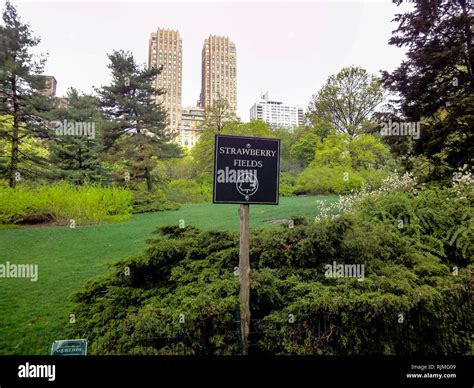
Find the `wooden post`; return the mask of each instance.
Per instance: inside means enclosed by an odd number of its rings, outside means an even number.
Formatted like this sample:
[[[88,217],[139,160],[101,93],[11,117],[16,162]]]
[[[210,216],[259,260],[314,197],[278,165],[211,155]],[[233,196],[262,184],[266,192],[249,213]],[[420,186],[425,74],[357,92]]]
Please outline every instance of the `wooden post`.
[[[249,303],[250,295],[250,274],[249,251],[249,205],[245,204],[241,204],[239,209],[240,221],[240,242],[239,265],[240,291],[241,321],[241,329],[243,352],[244,356],[248,354],[248,339],[250,323],[250,307]]]

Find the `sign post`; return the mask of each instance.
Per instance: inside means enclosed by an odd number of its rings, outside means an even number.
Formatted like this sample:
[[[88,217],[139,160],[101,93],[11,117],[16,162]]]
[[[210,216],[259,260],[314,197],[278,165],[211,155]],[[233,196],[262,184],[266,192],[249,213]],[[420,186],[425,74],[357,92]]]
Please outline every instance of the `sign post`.
[[[239,209],[240,223],[240,240],[239,263],[240,294],[241,306],[241,330],[243,349],[243,354],[248,355],[248,338],[250,323],[250,273],[249,250],[249,205],[245,204],[241,204]]]
[[[279,193],[279,163],[280,143],[278,139],[223,135],[216,135],[215,143],[213,203],[231,203],[240,204],[239,214],[240,220],[240,240],[239,263],[241,332],[244,356],[248,354],[248,340],[250,325],[250,301],[249,220],[250,204],[263,204],[278,205]]]

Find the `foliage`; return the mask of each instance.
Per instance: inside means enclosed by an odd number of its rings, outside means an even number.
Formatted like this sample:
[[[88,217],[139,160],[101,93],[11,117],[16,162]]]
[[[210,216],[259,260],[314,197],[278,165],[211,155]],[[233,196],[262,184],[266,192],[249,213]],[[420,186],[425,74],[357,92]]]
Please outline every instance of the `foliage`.
[[[390,166],[391,162],[388,148],[373,135],[362,134],[354,138],[343,134],[333,134],[327,136],[324,141],[317,143],[313,160],[305,170],[299,176],[296,183],[295,192],[316,194],[329,193],[347,193],[352,190],[360,189],[364,184],[368,184],[373,188],[377,188],[388,174],[386,166]]]
[[[0,355],[49,355],[52,341],[62,338],[69,338],[64,329],[70,317],[70,311],[74,306],[69,296],[83,287],[88,280],[111,273],[111,266],[119,260],[141,252],[145,247],[144,235],[148,237],[157,226],[176,225],[182,219],[188,225],[193,225],[206,230],[239,230],[239,223],[236,210],[239,206],[229,205],[216,206],[210,203],[182,206],[179,210],[133,215],[128,222],[103,225],[99,224],[81,228],[72,229],[60,227],[22,227],[0,226],[0,256],[12,263],[38,263],[39,273],[38,282],[27,281],[3,283],[0,289],[0,299],[3,303],[0,318],[0,327],[3,332],[14,327],[0,343]],[[280,206],[252,205],[250,224],[252,228],[268,228],[274,230],[279,227],[265,222],[270,219],[287,219],[292,215],[312,214],[314,210],[314,202],[318,197],[280,198]],[[328,201],[335,201],[336,197],[324,197]],[[41,288],[42,292],[33,292]],[[17,303],[21,299],[25,303]]]
[[[324,165],[320,166],[316,164],[312,164],[299,175],[296,182],[295,191],[296,194],[338,194],[347,193],[353,190],[360,189],[365,183],[364,179],[360,173],[347,166],[337,165],[332,166]]]
[[[167,199],[173,203],[194,203],[210,201],[212,188],[212,176],[201,174],[191,156],[188,155],[181,158],[174,158],[158,162],[152,174],[156,180],[160,182],[160,187]]]
[[[352,211],[355,205],[370,198],[374,202],[378,200],[382,197],[393,191],[397,192],[409,192],[414,194],[417,192],[416,188],[417,184],[416,179],[413,178],[411,174],[407,173],[400,177],[394,174],[384,179],[381,183],[377,190],[371,190],[370,185],[364,185],[361,190],[352,192],[348,195],[340,196],[337,202],[327,203],[320,200],[317,201],[319,213],[315,220],[317,222],[324,218],[337,216]]]
[[[50,145],[51,151],[51,163],[57,171],[59,178],[64,179],[76,184],[82,185],[85,181],[94,182],[100,182],[104,173],[101,163],[100,156],[102,149],[102,141],[100,132],[102,119],[97,100],[94,96],[86,95],[81,95],[76,89],[70,88],[67,94],[67,106],[63,107],[58,107],[49,112],[48,116],[56,128],[52,128],[52,134],[53,140]],[[64,133],[54,134],[54,130],[56,130],[58,125],[70,125],[80,123],[83,127],[88,129],[90,133],[84,130],[81,135],[76,134],[72,136]]]
[[[74,220],[76,225],[102,222],[123,221],[128,219],[131,211],[130,203],[131,195],[128,190],[120,188],[107,188],[87,183],[80,187],[74,186],[64,181],[59,181],[54,184],[32,188],[21,185],[14,188],[0,187],[0,224],[29,223],[39,223],[50,222],[62,225],[70,225],[70,220]]]
[[[232,109],[227,99],[219,95],[212,103],[209,107],[206,107],[204,119],[200,126],[201,129],[206,130],[210,130],[216,133],[221,133],[224,129],[226,125],[230,123],[239,121]]]
[[[166,195],[169,200],[180,203],[196,203],[203,202],[211,200],[212,192],[212,188],[208,185],[199,183],[193,180],[183,179],[177,179],[170,182],[166,189]]]
[[[193,158],[189,155],[186,155],[180,158],[171,158],[162,160],[158,160],[156,165],[152,173],[154,179],[162,184],[168,183],[172,180],[177,179],[195,179],[199,176],[199,172],[195,165]]]
[[[298,161],[303,167],[307,167],[311,162],[314,158],[316,148],[320,140],[319,136],[312,132],[307,132],[295,143],[291,147],[290,156]]]
[[[0,115],[9,115],[13,118],[11,125],[0,126],[0,139],[8,143],[9,153],[7,161],[0,162],[0,174],[8,179],[10,187],[15,187],[18,182],[26,177],[31,178],[45,177],[48,173],[46,161],[40,153],[28,153],[26,147],[22,147],[25,142],[34,142],[35,137],[47,138],[47,130],[44,117],[44,112],[51,108],[51,102],[38,91],[45,89],[45,80],[41,76],[46,58],[32,54],[40,40],[33,36],[30,26],[21,21],[14,6],[7,0],[3,15],[3,23],[0,27]]]
[[[19,181],[25,180],[21,177],[28,179],[34,177],[33,175],[20,173],[32,169],[31,159],[43,162],[34,166],[32,172],[35,171],[39,173],[40,164],[48,160],[50,153],[43,139],[37,136],[29,136],[27,131],[22,127],[20,127],[18,133],[21,140],[18,145],[18,152],[22,155],[28,155],[28,158],[18,158],[17,171],[20,172]],[[8,138],[8,136],[4,137],[0,136],[0,171],[7,171],[12,155],[11,143]],[[4,134],[11,133],[13,126],[13,117],[10,115],[0,115],[0,132],[3,132]],[[44,174],[45,176],[49,176],[51,174]]]
[[[466,354],[469,350],[469,337],[474,329],[472,317],[472,257],[472,188],[464,186],[466,198],[457,198],[453,188],[442,192],[427,188],[413,194],[403,189],[411,180],[388,181],[386,195],[378,195],[376,202],[369,196],[351,211],[333,219],[325,218],[316,223],[295,222],[295,227],[253,231],[251,239],[250,261],[252,265],[251,302],[252,319],[258,327],[251,332],[252,353],[287,354],[399,354]],[[236,307],[238,300],[238,278],[233,270],[238,264],[238,234],[226,232],[203,232],[194,228],[165,227],[159,229],[157,238],[149,240],[147,250],[116,265],[116,273],[106,278],[90,283],[74,296],[76,320],[71,335],[89,338],[91,354],[235,354],[240,353]],[[333,262],[365,265],[365,279],[324,277],[324,266]],[[417,215],[426,214],[423,223],[411,217],[405,228],[398,228],[391,216],[411,215],[409,208],[415,209]],[[440,244],[436,241],[453,225],[461,225],[458,233],[452,231],[442,242],[446,248],[443,256],[431,251]],[[457,264],[458,273],[453,274],[452,264]],[[443,205],[442,211],[431,212]],[[296,321],[288,321],[290,314]]]
[[[290,196],[294,195],[294,185],[295,187],[297,177],[296,174],[289,172],[280,172],[279,183],[279,192],[280,196]]]
[[[167,143],[173,136],[167,128],[167,120],[166,113],[162,105],[156,102],[156,98],[164,94],[163,90],[155,88],[153,82],[162,69],[154,67],[150,69],[137,65],[131,52],[115,51],[108,56],[110,62],[108,66],[112,74],[112,84],[98,90],[100,103],[105,117],[107,121],[104,126],[104,143],[110,160],[123,162],[132,180],[145,180],[149,191],[153,191],[153,181],[151,175],[157,158],[176,156],[180,153],[176,145]]]
[[[179,204],[168,200],[164,191],[158,188],[154,188],[151,192],[139,186],[140,187],[135,187],[135,189],[131,191],[133,197],[132,202],[133,214],[160,211],[171,210],[175,210],[179,209]]]
[[[396,15],[394,20],[398,26],[388,44],[407,49],[407,60],[403,61],[400,66],[391,73],[383,72],[383,85],[397,96],[395,109],[401,111],[402,120],[415,122],[421,121],[421,137],[415,142],[414,149],[415,155],[423,155],[429,158],[434,167],[430,173],[432,179],[439,179],[451,175],[454,169],[472,163],[474,141],[473,137],[474,117],[473,83],[474,53],[472,24],[474,20],[470,1],[439,0],[441,1],[417,1],[413,9],[405,13]],[[394,151],[401,150],[395,146]]]
[[[376,107],[382,102],[383,94],[379,80],[374,76],[368,74],[366,70],[359,67],[353,67],[344,68],[338,73],[329,77],[324,86],[313,96],[308,108],[307,116],[310,121],[314,122],[318,119],[322,119],[329,123],[341,133],[347,134],[352,137],[360,133],[360,130],[365,120],[369,119],[374,112]]]

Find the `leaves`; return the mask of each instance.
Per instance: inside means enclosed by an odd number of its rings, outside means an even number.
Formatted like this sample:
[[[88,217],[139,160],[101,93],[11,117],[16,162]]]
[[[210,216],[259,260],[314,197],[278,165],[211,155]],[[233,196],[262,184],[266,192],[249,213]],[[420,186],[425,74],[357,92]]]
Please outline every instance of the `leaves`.
[[[458,188],[447,189],[429,188],[415,193],[411,178],[392,178],[383,184],[375,202],[370,194],[357,202],[350,212],[333,219],[324,219],[317,223],[298,222],[295,227],[252,231],[250,256],[251,268],[251,304],[252,320],[250,341],[256,351],[272,354],[463,354],[469,350],[469,339],[464,333],[473,331],[469,276],[473,268],[472,238],[467,249],[453,249],[450,242],[455,234],[450,232],[445,240],[446,225],[462,224],[461,237],[472,219],[471,200],[446,201]],[[149,241],[149,247],[143,254],[120,263],[116,274],[101,281],[90,284],[74,298],[78,304],[74,312],[78,318],[73,334],[89,338],[92,354],[238,354],[240,350],[238,313],[239,288],[234,269],[238,264],[238,235],[234,233],[201,231],[195,228],[168,227],[159,229],[160,237]],[[332,262],[364,265],[364,281],[353,278],[326,278],[324,267]],[[437,208],[428,230],[416,215]],[[408,221],[401,230],[394,223],[395,218],[405,215]],[[460,269],[455,277],[450,270],[454,262]],[[130,267],[131,276],[123,276],[123,266]],[[444,249],[444,255],[437,256],[436,250]]]
[[[422,122],[420,139],[415,141],[414,153],[427,156],[436,168],[431,173],[431,178],[439,179],[451,173],[454,168],[472,161],[473,145],[473,99],[472,95],[473,83],[474,53],[472,24],[474,19],[472,12],[472,4],[468,1],[438,0],[440,1],[419,1],[414,4],[414,9],[406,13],[396,15],[394,21],[398,23],[398,28],[394,31],[389,43],[398,47],[407,47],[407,60],[391,73],[383,72],[383,83],[386,88],[398,96],[393,102],[401,113],[402,120]],[[443,166],[449,167],[444,172]]]
[[[379,80],[374,76],[368,74],[366,70],[360,67],[352,67],[344,68],[338,73],[329,77],[325,84],[317,94],[313,95],[312,100],[309,105],[307,115],[310,120],[314,121],[318,118],[326,121],[336,128],[338,132],[354,137],[359,134],[365,120],[370,118],[377,106],[382,102],[383,94]]]

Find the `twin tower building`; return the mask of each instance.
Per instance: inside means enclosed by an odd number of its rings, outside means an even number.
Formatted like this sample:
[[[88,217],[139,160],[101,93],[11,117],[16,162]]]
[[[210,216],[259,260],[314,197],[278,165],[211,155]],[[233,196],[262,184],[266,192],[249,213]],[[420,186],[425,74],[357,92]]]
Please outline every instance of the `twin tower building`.
[[[157,77],[155,87],[166,90],[165,94],[157,97],[158,101],[162,103],[168,114],[168,124],[170,129],[177,134],[177,142],[182,146],[192,149],[201,134],[197,124],[204,119],[204,109],[212,105],[213,101],[218,98],[226,98],[233,112],[236,113],[237,107],[237,75],[236,52],[235,44],[226,37],[212,35],[205,39],[202,50],[201,85],[201,92],[196,107],[182,107],[182,40],[178,31],[160,28],[155,32],[151,33],[149,44],[148,67],[163,67],[163,71]]]

